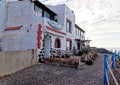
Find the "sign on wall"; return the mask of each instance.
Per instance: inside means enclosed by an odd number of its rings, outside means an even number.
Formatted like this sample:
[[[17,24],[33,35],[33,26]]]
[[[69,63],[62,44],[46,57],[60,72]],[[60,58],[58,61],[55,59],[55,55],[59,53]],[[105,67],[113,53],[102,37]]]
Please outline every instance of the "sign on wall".
[[[62,28],[62,26],[61,25],[54,21],[47,21],[48,24],[52,27],[56,29],[61,30]]]
[[[37,35],[37,46],[39,50],[41,46],[42,33],[42,25],[40,24],[38,24],[38,28]]]

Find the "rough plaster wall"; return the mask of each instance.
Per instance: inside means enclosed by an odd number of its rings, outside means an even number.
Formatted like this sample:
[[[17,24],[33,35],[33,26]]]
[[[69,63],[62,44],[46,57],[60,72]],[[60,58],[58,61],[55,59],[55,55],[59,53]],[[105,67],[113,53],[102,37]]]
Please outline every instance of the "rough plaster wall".
[[[65,33],[65,30],[66,32],[65,27],[64,20],[65,16],[64,12],[65,14],[65,5],[64,4],[62,5],[51,6],[47,6],[51,9],[57,14],[56,19],[57,19],[59,24],[63,26],[65,28],[63,29]]]
[[[8,15],[7,26],[23,25],[27,26],[28,24],[28,26],[33,23],[34,24],[35,24],[36,18],[35,19],[35,14],[34,12],[33,14],[34,10],[32,5],[34,5],[30,3],[25,1],[20,1],[18,2],[9,2],[7,3],[8,9]]]
[[[49,9],[53,9],[51,10],[56,11],[54,12],[58,14],[56,18],[58,19],[58,23],[60,23],[63,27],[64,25],[64,32],[66,32],[66,19],[68,18],[72,23],[72,34],[67,32],[66,38],[68,38],[72,39],[72,49],[74,45],[75,46],[76,46],[75,37],[76,39],[75,32],[75,16],[73,12],[71,11],[73,10],[71,10],[64,4],[60,5],[52,6],[47,6],[51,8]],[[66,43],[66,39],[65,41],[61,41],[64,43]],[[64,44],[62,45],[66,47],[66,44]]]
[[[68,18],[72,23],[72,33],[68,33],[67,31],[67,36],[65,37],[72,39],[72,50],[73,48],[76,44],[75,37],[76,39],[75,34],[75,16],[73,12],[72,13],[72,9],[71,11],[66,5],[65,7],[65,19],[64,17],[65,21],[64,19],[65,26],[66,28],[66,18]]]
[[[2,0],[0,4],[0,37],[1,39],[3,29],[5,25],[5,0]]]
[[[4,52],[0,52],[0,76],[5,75],[7,75],[15,72],[25,68],[33,65],[37,63],[37,50],[26,50],[22,51],[12,51]]]
[[[56,49],[54,47],[55,39],[58,38],[60,39],[61,43],[61,50],[66,50],[66,38],[57,36],[53,36],[53,34],[51,38],[52,42],[52,48]]]
[[[7,27],[22,26],[20,25],[24,26],[19,30],[7,31],[5,32],[4,30],[3,36],[3,40],[2,44],[4,52],[5,51],[14,50],[18,50],[33,49],[37,48],[37,36],[38,24],[43,24],[43,19],[42,19],[39,17],[35,15],[34,8],[33,4],[27,1],[20,1],[16,2],[8,2],[7,5],[7,22],[6,20]]]

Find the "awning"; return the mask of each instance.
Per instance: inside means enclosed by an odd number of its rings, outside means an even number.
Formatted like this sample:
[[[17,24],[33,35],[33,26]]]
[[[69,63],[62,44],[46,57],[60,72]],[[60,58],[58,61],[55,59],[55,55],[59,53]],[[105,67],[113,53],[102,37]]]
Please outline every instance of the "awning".
[[[90,42],[92,40],[81,40],[81,42]]]
[[[75,39],[76,41],[85,42],[90,42],[92,40],[87,40]]]

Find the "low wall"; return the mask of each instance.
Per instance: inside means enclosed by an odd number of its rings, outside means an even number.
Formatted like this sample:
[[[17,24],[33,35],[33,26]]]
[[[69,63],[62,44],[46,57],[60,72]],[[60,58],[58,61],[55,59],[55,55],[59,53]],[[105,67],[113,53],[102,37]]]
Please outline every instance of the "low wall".
[[[7,75],[15,72],[25,68],[33,65],[37,63],[37,50],[31,49],[33,50],[29,50],[15,51],[1,52],[0,53],[0,76]]]

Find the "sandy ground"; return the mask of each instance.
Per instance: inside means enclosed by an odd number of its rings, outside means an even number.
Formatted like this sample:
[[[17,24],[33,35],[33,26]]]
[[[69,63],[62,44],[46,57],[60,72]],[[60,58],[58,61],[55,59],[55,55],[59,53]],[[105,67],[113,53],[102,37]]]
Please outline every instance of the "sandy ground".
[[[98,56],[96,60],[95,60],[93,65],[84,65],[82,66],[78,69],[70,67],[58,66],[51,65],[45,64],[40,64],[24,69],[9,76],[5,77],[4,78],[0,80],[0,85],[104,85],[103,82],[103,55],[101,54],[99,54],[99,58]]]

